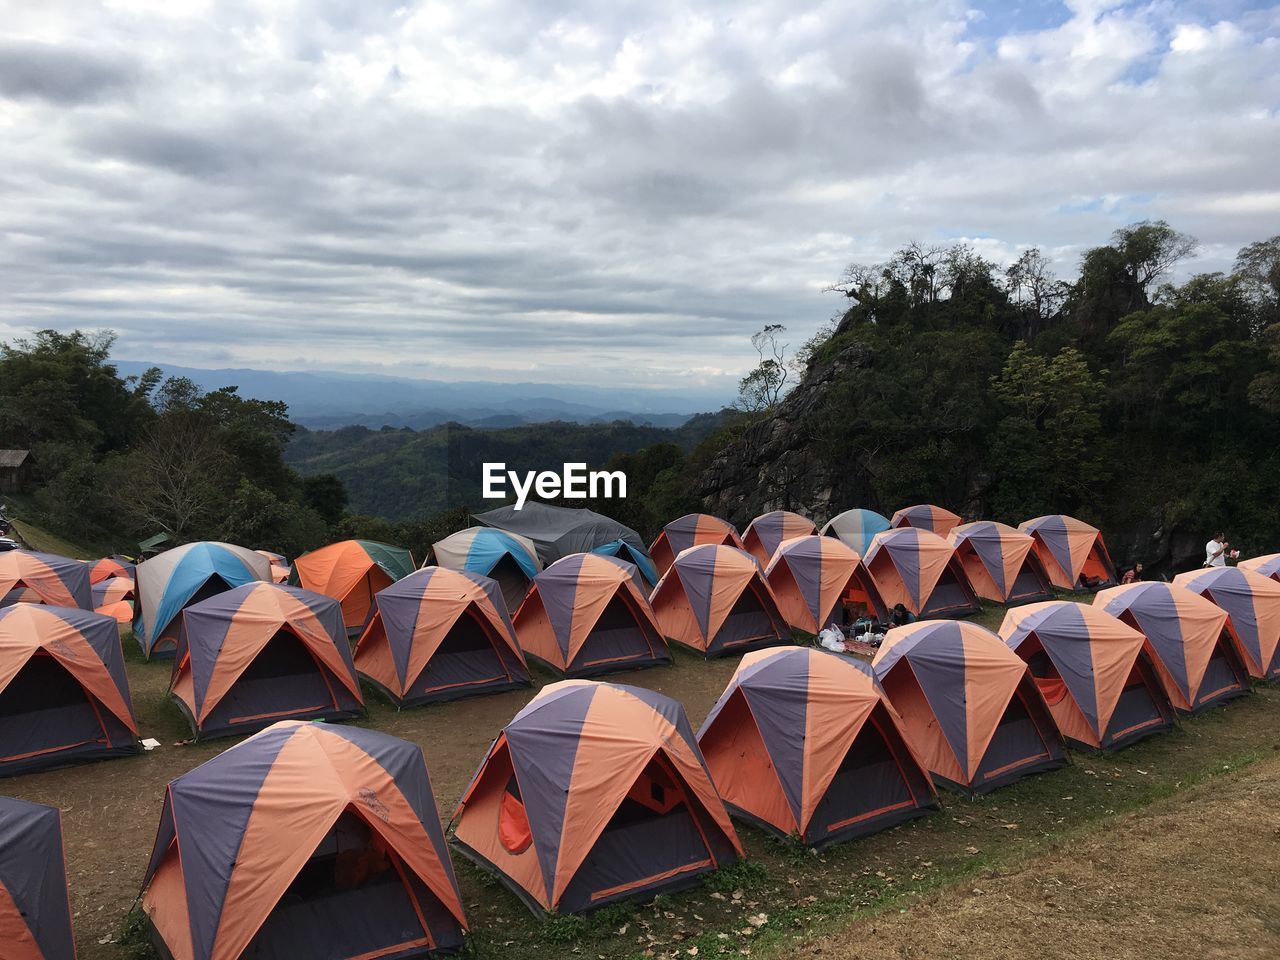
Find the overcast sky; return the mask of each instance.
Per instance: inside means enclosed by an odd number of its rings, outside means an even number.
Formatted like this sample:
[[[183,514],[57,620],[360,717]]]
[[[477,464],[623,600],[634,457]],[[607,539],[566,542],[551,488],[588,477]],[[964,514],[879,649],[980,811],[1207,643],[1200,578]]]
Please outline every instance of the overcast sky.
[[[838,310],[839,299],[821,291],[850,261],[877,261],[906,241],[969,241],[1000,262],[1039,244],[1069,276],[1081,251],[1130,220],[1164,218],[1203,241],[1197,269],[1227,267],[1242,244],[1280,233],[1280,6],[1230,2],[964,4],[942,0],[727,3],[348,0],[65,0],[0,0],[0,340],[43,326],[115,328],[119,356],[198,366],[351,369],[430,377],[726,388],[752,363],[749,335],[764,323],[784,322],[798,344]]]

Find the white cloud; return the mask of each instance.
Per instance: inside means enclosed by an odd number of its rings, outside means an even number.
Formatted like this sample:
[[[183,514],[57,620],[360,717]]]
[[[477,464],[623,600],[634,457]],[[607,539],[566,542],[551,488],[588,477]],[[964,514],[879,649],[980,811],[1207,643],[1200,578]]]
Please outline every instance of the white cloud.
[[[1003,7],[936,0],[792,3],[556,2],[413,3],[408,0],[241,0],[204,6],[119,0],[89,10],[82,2],[0,3],[7,34],[0,55],[0,124],[7,150],[0,178],[0,338],[37,326],[110,326],[121,332],[121,352],[172,362],[393,369],[459,377],[548,377],[601,384],[732,383],[755,357],[747,337],[764,322],[786,322],[798,344],[840,307],[822,288],[851,260],[878,260],[911,238],[935,243],[966,237],[996,259],[1039,243],[1069,272],[1080,252],[1126,221],[1161,216],[1204,240],[1201,267],[1220,268],[1240,245],[1275,234],[1280,146],[1280,12],[1258,11],[1206,20],[1183,4],[1071,3],[1060,23],[1005,29]]]

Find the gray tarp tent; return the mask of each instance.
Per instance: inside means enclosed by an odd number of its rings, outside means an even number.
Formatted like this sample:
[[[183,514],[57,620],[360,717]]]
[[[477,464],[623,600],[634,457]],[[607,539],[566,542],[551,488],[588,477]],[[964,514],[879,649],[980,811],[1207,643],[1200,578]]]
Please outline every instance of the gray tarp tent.
[[[590,552],[613,541],[621,540],[643,555],[648,556],[646,546],[636,531],[612,519],[589,510],[562,507],[527,501],[520,511],[509,505],[475,515],[473,519],[481,524],[525,537],[535,544],[540,561],[546,566],[569,554]]]

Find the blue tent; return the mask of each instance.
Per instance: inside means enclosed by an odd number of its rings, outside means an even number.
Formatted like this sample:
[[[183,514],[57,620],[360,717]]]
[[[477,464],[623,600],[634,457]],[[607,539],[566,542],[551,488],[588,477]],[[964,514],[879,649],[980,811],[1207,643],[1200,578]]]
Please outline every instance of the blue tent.
[[[136,568],[138,617],[133,631],[145,656],[161,655],[171,656],[176,648],[181,611],[191,604],[253,581],[272,581],[270,562],[266,557],[246,548],[219,542],[196,542],[174,548],[142,563]]]

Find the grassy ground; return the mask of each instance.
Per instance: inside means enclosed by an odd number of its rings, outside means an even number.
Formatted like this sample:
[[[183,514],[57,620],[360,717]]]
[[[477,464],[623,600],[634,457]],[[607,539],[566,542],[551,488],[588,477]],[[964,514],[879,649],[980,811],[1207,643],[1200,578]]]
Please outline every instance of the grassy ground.
[[[1273,958],[1280,955],[1280,906],[1276,903],[1275,865],[1280,856],[1280,757],[1274,756],[1166,797],[1108,823],[1106,830],[1084,829],[1068,833],[1045,853],[1023,859],[922,898],[908,910],[858,919],[831,935],[800,940],[781,952],[846,960],[878,960],[969,955],[1001,960],[1038,960],[1043,957],[1106,957],[1110,960],[1144,960],[1151,957]]]
[[[13,520],[13,525],[21,540],[33,550],[40,552],[56,554],[77,559],[96,559],[98,555],[87,551],[83,548],[23,521]]]

